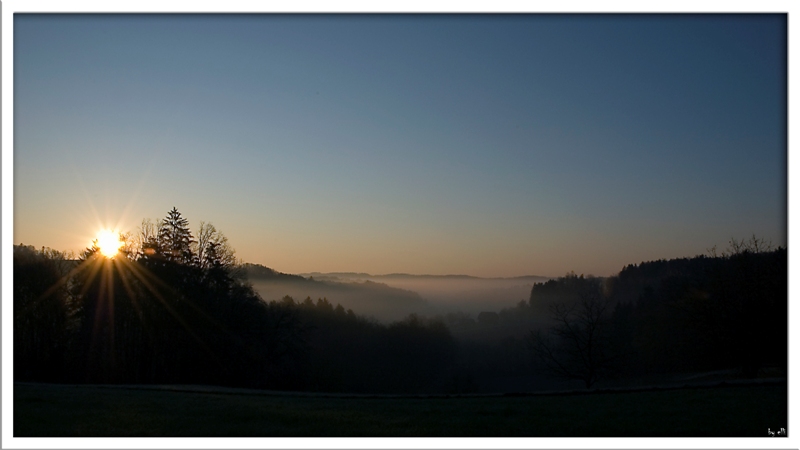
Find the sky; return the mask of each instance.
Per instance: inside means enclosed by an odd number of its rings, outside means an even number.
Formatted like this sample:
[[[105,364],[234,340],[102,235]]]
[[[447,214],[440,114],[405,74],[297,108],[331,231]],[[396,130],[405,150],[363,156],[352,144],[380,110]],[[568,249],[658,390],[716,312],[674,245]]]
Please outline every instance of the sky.
[[[203,220],[225,233],[240,258],[288,273],[331,272],[458,274],[493,277],[577,273],[611,276],[630,263],[705,254],[712,245],[724,250],[729,240],[756,236],[785,247],[787,238],[786,15],[30,15],[14,15],[14,243],[78,252],[89,245],[100,227],[135,232],[143,218],[159,219],[176,206],[195,229]]]

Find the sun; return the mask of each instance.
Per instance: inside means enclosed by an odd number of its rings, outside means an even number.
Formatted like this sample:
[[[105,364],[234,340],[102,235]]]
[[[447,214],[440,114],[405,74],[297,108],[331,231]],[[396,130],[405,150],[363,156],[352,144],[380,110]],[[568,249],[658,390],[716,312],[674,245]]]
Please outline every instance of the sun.
[[[108,258],[112,258],[117,255],[120,249],[123,245],[118,233],[114,231],[103,229],[98,234],[96,240],[97,245],[101,254]]]

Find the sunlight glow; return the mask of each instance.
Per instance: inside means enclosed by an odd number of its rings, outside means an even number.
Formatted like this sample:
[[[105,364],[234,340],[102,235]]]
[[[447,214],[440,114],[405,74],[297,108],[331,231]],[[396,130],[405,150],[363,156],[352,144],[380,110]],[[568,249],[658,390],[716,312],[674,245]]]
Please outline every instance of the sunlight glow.
[[[112,258],[117,255],[123,244],[121,240],[118,232],[105,229],[99,232],[96,239],[96,242],[101,254],[108,258]]]

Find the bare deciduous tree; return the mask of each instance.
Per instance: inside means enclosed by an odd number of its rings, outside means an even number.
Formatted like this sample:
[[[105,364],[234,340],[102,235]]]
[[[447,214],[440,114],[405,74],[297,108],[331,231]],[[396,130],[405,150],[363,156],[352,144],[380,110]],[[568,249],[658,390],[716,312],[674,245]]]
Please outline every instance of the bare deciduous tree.
[[[570,303],[553,302],[550,306],[551,317],[556,324],[546,333],[532,331],[528,340],[529,347],[534,357],[544,370],[555,376],[563,379],[584,381],[587,390],[609,369],[613,358],[609,353],[609,336],[607,312],[609,308],[609,301],[603,294],[600,284],[591,279],[586,281],[579,292],[580,300]]]
[[[231,266],[236,263],[235,252],[230,246],[226,237],[215,228],[213,224],[201,221],[197,234],[196,242],[192,244],[192,249],[197,258],[198,263],[200,267],[207,268],[214,264],[218,264],[224,266]]]
[[[158,229],[155,223],[150,219],[143,219],[139,228],[139,233],[132,237],[131,254],[139,256],[154,254],[158,247],[157,241],[158,233]]]
[[[731,238],[728,243],[728,248],[720,253],[718,253],[716,245],[707,250],[711,257],[715,257],[729,258],[729,257],[745,253],[749,253],[756,254],[768,252],[775,250],[771,241],[768,241],[753,234],[750,239],[746,241],[745,239],[738,240],[734,238]]]

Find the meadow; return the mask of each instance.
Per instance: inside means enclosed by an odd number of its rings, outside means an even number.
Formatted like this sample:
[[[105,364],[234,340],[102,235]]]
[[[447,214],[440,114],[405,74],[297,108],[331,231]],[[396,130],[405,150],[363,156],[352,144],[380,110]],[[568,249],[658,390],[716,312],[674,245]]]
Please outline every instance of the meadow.
[[[522,394],[448,396],[371,396],[304,394],[194,386],[113,386],[16,383],[14,389],[14,437],[473,437],[766,437],[767,429],[778,430],[787,424],[787,388],[785,383],[726,384],[710,387],[526,395]]]

